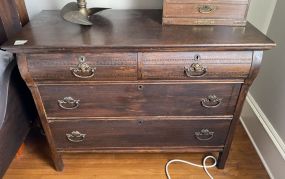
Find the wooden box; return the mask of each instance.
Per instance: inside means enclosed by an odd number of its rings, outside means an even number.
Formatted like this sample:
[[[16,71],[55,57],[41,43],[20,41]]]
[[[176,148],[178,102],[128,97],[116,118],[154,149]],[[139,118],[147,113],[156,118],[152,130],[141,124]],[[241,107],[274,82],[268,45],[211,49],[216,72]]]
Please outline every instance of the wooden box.
[[[251,0],[164,0],[163,11],[163,24],[186,25],[217,25],[240,26],[246,26],[246,20],[248,9]]]

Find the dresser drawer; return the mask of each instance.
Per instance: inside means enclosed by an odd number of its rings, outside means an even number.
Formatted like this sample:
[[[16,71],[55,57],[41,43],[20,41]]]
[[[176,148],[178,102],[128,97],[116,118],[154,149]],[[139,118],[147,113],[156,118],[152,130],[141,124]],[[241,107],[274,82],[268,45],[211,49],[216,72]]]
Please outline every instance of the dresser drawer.
[[[243,52],[189,52],[173,53],[169,52],[159,53],[141,53],[139,57],[142,65],[141,76],[142,79],[157,80],[178,80],[221,79],[242,79],[248,77],[249,72],[251,67],[252,57],[252,52],[248,51]]]
[[[246,19],[249,2],[244,0],[240,1],[234,0],[236,1],[212,0],[164,0],[164,5],[163,22],[166,24],[172,24],[203,25],[229,25],[244,26],[246,23]]]
[[[137,80],[137,53],[104,53],[98,54],[94,53],[86,54],[71,54],[31,54],[27,56],[27,62],[29,71],[33,79],[36,81],[50,80],[55,81],[109,81],[130,80]]]
[[[39,90],[44,104],[46,113],[48,118],[67,117],[114,117],[147,116],[194,116],[217,115],[232,115],[234,111],[239,93],[241,84],[198,84],[192,83],[188,84],[166,83],[168,84],[131,83],[129,84],[105,84],[83,85],[78,86],[72,85],[49,85],[39,86]]]
[[[112,149],[133,148],[178,147],[224,146],[225,140],[229,131],[230,120],[143,120],[145,119],[137,120],[102,120],[90,121],[82,119],[82,120],[70,122],[54,122],[50,123],[51,130],[55,140],[56,146],[58,150],[62,149],[67,151],[70,150],[95,150]]]

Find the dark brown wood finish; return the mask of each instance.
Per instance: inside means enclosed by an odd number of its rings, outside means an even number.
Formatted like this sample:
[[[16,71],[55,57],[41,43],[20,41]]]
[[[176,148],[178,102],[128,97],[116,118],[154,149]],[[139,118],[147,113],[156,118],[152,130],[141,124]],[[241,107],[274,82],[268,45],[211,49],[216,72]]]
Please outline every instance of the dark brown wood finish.
[[[236,129],[236,127],[240,117],[246,96],[252,84],[257,76],[260,69],[263,55],[263,52],[261,51],[255,51],[253,55],[252,67],[251,68],[250,74],[248,79],[246,79],[244,84],[242,87],[238,101],[236,109],[234,113],[234,118],[231,125],[224,151],[220,153],[219,158],[218,164],[218,168],[223,169],[225,166],[226,161],[228,157],[233,138],[233,135]]]
[[[139,59],[142,64],[141,71],[142,79],[147,80],[190,80],[213,79],[229,79],[233,78],[239,79],[243,79],[247,77],[249,73],[250,68],[252,59],[252,51],[234,52],[228,51],[230,52],[186,52],[174,53],[170,52],[158,53],[143,53],[139,54]],[[202,68],[205,68],[205,71],[200,72],[196,74],[194,72],[187,75],[184,68],[188,68],[198,63]]]
[[[186,25],[220,25],[241,26],[246,26],[246,19],[250,0],[234,0],[236,1],[212,0],[164,0],[163,11],[163,23],[167,25],[169,24]]]
[[[17,10],[20,20],[22,26],[26,25],[29,21],[29,18],[26,7],[25,2],[24,0],[13,0],[15,1],[15,5],[17,9]]]
[[[0,17],[0,44],[1,44],[7,40],[7,37],[4,26],[2,19]]]
[[[61,156],[56,150],[52,134],[51,133],[50,128],[47,121],[45,116],[44,107],[42,103],[41,97],[39,93],[38,88],[36,87],[34,82],[29,73],[28,68],[27,70],[26,56],[22,54],[17,54],[17,59],[19,70],[22,76],[26,83],[29,87],[32,93],[36,107],[37,108],[40,120],[49,144],[51,153],[51,157],[54,163],[55,169],[59,171],[62,171],[64,167],[63,162]]]
[[[275,46],[274,42],[257,30],[254,26],[249,23],[244,27],[208,26],[210,27],[192,26],[169,26],[163,27],[161,24],[162,12],[159,10],[108,10],[93,18],[94,25],[90,27],[79,26],[62,20],[58,11],[44,11],[38,15],[18,34],[5,43],[2,48],[14,52],[40,52],[65,51],[79,52],[112,51],[124,51],[128,52],[135,51],[172,51],[223,50],[239,50],[270,49]],[[17,39],[28,40],[28,43],[18,48],[13,45]]]
[[[166,151],[168,147],[174,149],[175,147],[179,148],[196,147],[206,147],[210,146],[215,147],[223,147],[227,134],[229,128],[230,120],[182,120],[149,120],[142,117],[141,119],[127,120],[109,120],[87,121],[83,119],[78,121],[70,122],[56,122],[50,123],[52,132],[55,137],[55,141],[57,150],[73,151],[80,150],[78,151],[89,150],[116,150],[128,149],[139,150],[139,148],[146,148],[159,149],[164,147]],[[73,142],[68,140],[67,134],[70,134],[74,131],[78,131],[81,133],[86,135],[81,142]],[[195,133],[200,132],[206,129],[213,133],[212,135],[196,136]]]
[[[220,152],[219,169],[224,167],[229,151],[234,130],[248,89],[255,77],[260,60],[256,60],[258,56],[256,50],[263,50],[270,49],[276,45],[250,24],[245,27],[207,26],[169,26],[165,27],[161,25],[161,10],[108,10],[93,18],[95,26],[89,27],[84,27],[66,22],[60,18],[58,11],[44,11],[36,18],[19,34],[3,46],[4,49],[17,53],[18,63],[22,76],[32,91],[51,150],[53,160],[57,170],[62,170],[63,166],[60,152],[161,152],[165,151],[174,152],[205,152],[215,151]],[[70,69],[77,66],[79,56],[86,56],[85,65],[97,70],[93,77],[80,79],[74,77]],[[207,129],[217,129],[218,138],[213,139],[214,143],[200,144],[194,142],[193,133],[198,128],[204,137]],[[88,133],[86,143],[70,144],[67,139],[66,133],[74,132]],[[15,39],[25,39],[29,42],[22,46],[12,46]],[[194,67],[186,72],[186,67],[191,67],[194,63],[199,65]],[[202,73],[197,76],[193,77],[192,71]]]
[[[120,179],[165,179],[165,162],[171,159],[177,158],[196,163],[201,163],[201,158],[206,154],[202,153],[188,153],[194,150],[187,150],[187,153],[177,153],[177,149],[172,151],[176,153],[149,153],[154,151],[149,149],[139,151],[147,153],[125,153],[126,150],[116,152],[103,150],[99,154],[89,153],[63,153],[63,158],[66,164],[66,170],[60,173],[55,172],[50,168],[50,164],[47,160],[46,149],[48,146],[44,137],[33,131],[26,141],[26,148],[24,151],[24,157],[15,159],[3,179],[24,179],[22,178],[37,179],[41,178],[48,179],[77,179],[81,178]],[[239,122],[229,157],[226,170],[210,169],[211,174],[218,179],[270,179],[262,163],[242,125]],[[204,172],[199,167],[191,167],[181,164],[171,165],[170,169],[171,177],[179,179],[193,178],[198,179],[208,179]],[[210,148],[195,148],[195,150],[208,152]]]
[[[82,117],[114,117],[149,116],[194,116],[201,115],[206,116],[208,115],[213,116],[232,115],[234,111],[240,89],[241,84],[196,84],[174,83],[168,82],[164,84],[140,83],[118,84],[111,84],[79,85],[66,85],[62,86],[56,85],[39,85],[39,91],[45,107],[45,111],[48,118],[59,118]],[[216,107],[210,108],[203,107],[201,103],[202,99],[206,99],[211,95],[215,95],[223,101]],[[80,100],[77,109],[62,109],[65,107],[72,108],[76,105],[63,104],[63,107],[59,107],[58,100],[64,100],[65,97],[71,97],[76,100]]]
[[[120,81],[124,81],[137,80],[137,53],[114,53],[76,54],[71,54],[50,54],[46,55],[40,54],[31,54],[27,56],[27,60],[28,66],[29,71],[35,81],[50,81],[48,80],[57,81]],[[83,74],[78,73],[78,75],[82,75],[82,77],[78,77],[73,74],[71,68],[77,68],[78,64],[80,64],[80,57],[84,56],[86,59],[85,63],[91,68],[94,69],[94,76],[92,73],[88,74],[91,77],[85,78]]]
[[[0,29],[2,29],[3,28],[5,32],[4,34],[2,33],[0,34],[1,36],[5,36],[8,38],[12,37],[13,35],[21,30],[23,25],[25,25],[29,20],[26,9],[25,4],[23,0],[1,0],[0,3],[0,21],[2,21],[3,26],[0,25]],[[0,38],[0,44],[1,44],[8,39],[3,38],[5,39]]]

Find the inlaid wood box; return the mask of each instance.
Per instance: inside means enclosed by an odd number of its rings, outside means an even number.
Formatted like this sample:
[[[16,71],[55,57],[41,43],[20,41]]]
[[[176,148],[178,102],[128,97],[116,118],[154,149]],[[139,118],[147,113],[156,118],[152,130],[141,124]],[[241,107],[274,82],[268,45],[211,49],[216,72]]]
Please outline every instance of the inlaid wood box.
[[[164,0],[163,11],[163,24],[184,25],[217,25],[240,26],[246,26],[246,20],[248,9],[251,0]]]

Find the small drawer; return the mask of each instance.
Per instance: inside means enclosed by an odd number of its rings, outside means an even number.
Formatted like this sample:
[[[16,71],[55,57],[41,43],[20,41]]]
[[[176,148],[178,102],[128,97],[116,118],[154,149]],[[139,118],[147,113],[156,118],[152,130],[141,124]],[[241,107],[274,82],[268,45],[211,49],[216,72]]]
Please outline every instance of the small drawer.
[[[248,9],[249,1],[247,0],[234,0],[230,1],[218,0],[164,0],[164,5],[163,10],[164,8],[163,18],[164,24],[199,25],[225,25],[244,26],[246,23],[246,18]]]
[[[93,121],[82,119],[77,121],[67,122],[59,121],[50,123],[51,130],[54,137],[56,146],[58,150],[70,151],[99,150],[114,150],[127,149],[148,148],[157,148],[164,147],[162,148],[185,147],[207,147],[212,146],[223,147],[227,136],[230,124],[230,120],[150,120],[146,119],[136,120],[93,120]]]
[[[36,81],[49,81],[47,80],[56,81],[109,81],[132,80],[137,80],[137,53],[112,53],[90,54],[71,54],[31,54],[27,56],[27,62],[29,71],[32,77]]]
[[[46,114],[49,119],[77,117],[114,117],[153,116],[202,116],[233,115],[240,89],[241,84],[206,84],[184,83],[167,83],[163,84],[141,83],[132,83],[128,84],[106,84],[80,85],[40,85],[39,90],[45,109]]]
[[[141,78],[145,80],[180,80],[221,79],[242,79],[247,78],[250,71],[252,60],[252,52],[247,51],[243,52],[187,52],[173,53],[169,52],[157,53],[140,53],[139,59],[142,65],[141,74]]]

